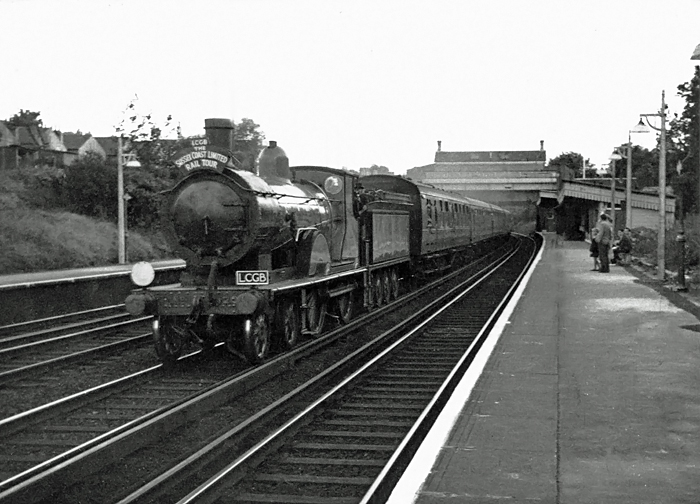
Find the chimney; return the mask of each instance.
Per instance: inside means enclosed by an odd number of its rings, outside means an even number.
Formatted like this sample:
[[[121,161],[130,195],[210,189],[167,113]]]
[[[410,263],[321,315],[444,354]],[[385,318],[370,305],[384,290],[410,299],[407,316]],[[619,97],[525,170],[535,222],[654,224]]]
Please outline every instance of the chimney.
[[[441,140],[438,140],[437,142],[438,146],[437,151],[440,152],[441,150]]]
[[[205,118],[205,133],[209,144],[228,150],[233,150],[233,135],[234,131],[233,127],[233,123],[230,119],[212,118]]]
[[[544,149],[544,140],[540,140],[540,151],[543,151]]]

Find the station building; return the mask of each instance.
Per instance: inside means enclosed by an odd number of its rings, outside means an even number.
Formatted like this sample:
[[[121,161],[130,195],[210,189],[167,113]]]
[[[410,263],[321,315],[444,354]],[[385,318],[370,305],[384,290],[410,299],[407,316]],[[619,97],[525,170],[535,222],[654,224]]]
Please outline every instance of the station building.
[[[434,163],[410,169],[406,174],[409,178],[470,197],[489,202],[510,210],[520,219],[535,222],[537,230],[554,231],[569,239],[581,239],[594,227],[601,212],[606,211],[610,214],[613,193],[610,179],[582,178],[575,179],[569,168],[547,167],[546,152],[542,141],[539,150],[527,151],[443,151],[439,141]],[[659,195],[633,190],[631,198],[631,228],[643,227],[657,229],[659,225]],[[617,179],[614,197],[615,207],[615,229],[623,229],[626,221],[626,202],[625,179]],[[666,228],[673,227],[675,220],[675,197],[667,194],[665,204]]]

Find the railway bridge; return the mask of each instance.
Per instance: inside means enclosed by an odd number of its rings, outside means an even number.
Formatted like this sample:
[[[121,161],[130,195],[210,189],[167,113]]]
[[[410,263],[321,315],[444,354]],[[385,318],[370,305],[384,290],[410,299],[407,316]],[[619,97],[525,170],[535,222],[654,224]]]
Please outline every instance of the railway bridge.
[[[481,200],[496,204],[528,219],[536,220],[538,230],[555,231],[570,239],[581,239],[595,224],[601,211],[610,210],[613,197],[610,179],[575,178],[568,168],[550,168],[546,166],[546,152],[542,141],[539,150],[527,151],[443,151],[439,141],[433,164],[408,169],[407,176],[415,180]],[[631,203],[631,228],[645,227],[657,230],[659,223],[659,199],[657,194],[632,190]],[[625,181],[618,179],[614,197],[616,213],[616,229],[623,229],[626,221],[626,202]],[[666,195],[666,228],[674,225],[675,199],[672,195]]]

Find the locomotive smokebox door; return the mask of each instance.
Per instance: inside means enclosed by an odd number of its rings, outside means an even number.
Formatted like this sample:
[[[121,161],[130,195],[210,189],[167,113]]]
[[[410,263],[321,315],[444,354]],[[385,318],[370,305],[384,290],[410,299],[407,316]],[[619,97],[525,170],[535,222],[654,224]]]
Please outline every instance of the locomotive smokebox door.
[[[178,238],[179,245],[189,250],[192,255],[222,257],[237,245],[246,241],[248,228],[248,204],[230,184],[223,183],[208,172],[201,172],[192,176],[187,184],[183,184],[180,190],[173,192],[170,207],[170,218],[173,232]]]

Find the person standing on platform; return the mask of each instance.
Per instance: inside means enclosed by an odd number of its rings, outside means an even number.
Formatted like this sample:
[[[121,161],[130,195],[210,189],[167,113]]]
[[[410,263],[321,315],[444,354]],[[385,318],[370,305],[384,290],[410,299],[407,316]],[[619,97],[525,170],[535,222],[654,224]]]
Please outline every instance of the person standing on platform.
[[[609,258],[610,249],[613,237],[613,232],[611,224],[608,219],[608,217],[605,213],[601,213],[600,220],[596,228],[598,229],[598,233],[596,237],[598,244],[600,264],[600,273],[609,273],[610,269],[610,256]]]
[[[598,241],[597,243],[596,238],[598,231],[597,227],[591,230],[591,244],[589,249],[590,251],[590,255],[593,259],[593,265],[594,267],[592,271],[599,271],[599,254]]]

